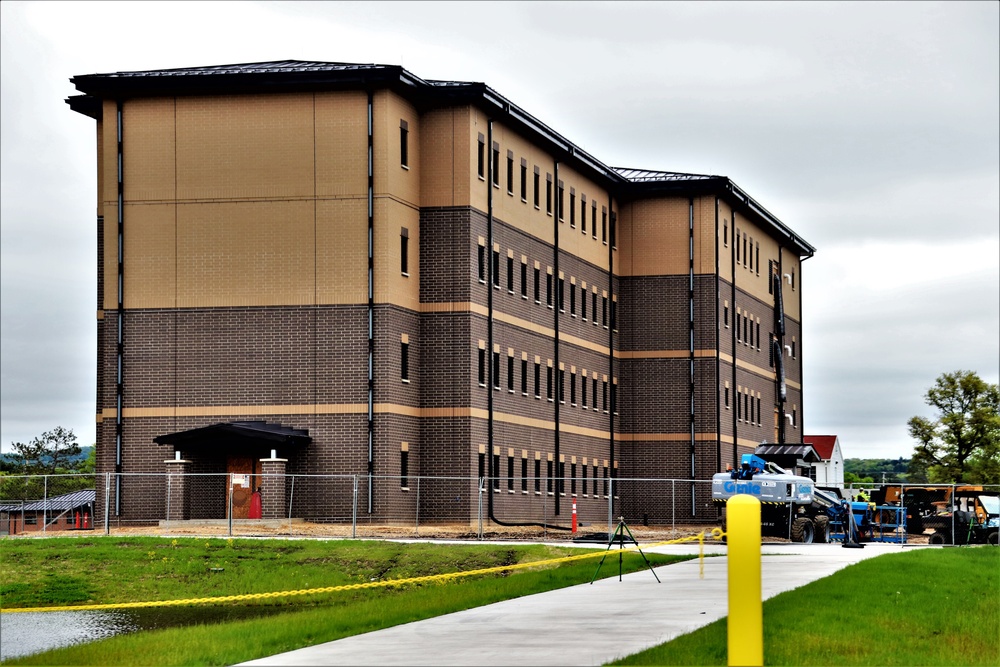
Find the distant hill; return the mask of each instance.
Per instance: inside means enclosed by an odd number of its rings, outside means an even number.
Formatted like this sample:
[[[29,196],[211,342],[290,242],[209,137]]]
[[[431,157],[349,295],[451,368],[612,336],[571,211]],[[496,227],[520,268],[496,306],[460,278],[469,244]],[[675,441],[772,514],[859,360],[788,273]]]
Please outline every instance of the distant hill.
[[[875,482],[906,482],[910,463],[910,459],[901,457],[897,459],[872,459],[850,458],[844,460],[844,473],[852,473],[861,478],[869,477]]]
[[[18,465],[21,461],[15,454],[7,452],[0,454],[0,465],[4,470],[8,469],[12,466]],[[69,461],[76,463],[86,460],[95,446],[81,446],[81,450],[80,454],[69,458]]]

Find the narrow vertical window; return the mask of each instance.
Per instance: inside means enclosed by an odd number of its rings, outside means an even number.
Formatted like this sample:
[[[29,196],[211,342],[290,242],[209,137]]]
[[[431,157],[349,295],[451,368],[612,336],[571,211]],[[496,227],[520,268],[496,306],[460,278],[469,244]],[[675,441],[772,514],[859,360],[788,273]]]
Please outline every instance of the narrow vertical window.
[[[759,275],[760,273],[760,248],[759,242],[755,244],[756,262],[756,274]]]
[[[546,293],[547,301],[546,299],[547,306],[551,308],[553,305],[553,294],[552,275],[549,271],[546,278]]]
[[[603,494],[606,499],[609,494],[609,475],[608,466],[605,465],[603,469],[604,478],[603,481]]]
[[[400,260],[401,274],[409,276],[408,265],[408,228],[401,228],[400,243]]]
[[[500,285],[500,258],[499,249],[494,248],[492,256],[493,260],[493,274],[492,278],[494,287],[499,289]]]
[[[558,305],[560,312],[565,312],[565,280],[562,276],[558,280],[558,294],[557,292]]]
[[[520,165],[520,197],[523,202],[527,203],[527,162],[522,157]]]
[[[615,212],[611,210],[610,215],[610,239],[612,247],[615,248],[617,247],[617,216]]]
[[[756,346],[758,350],[760,350],[761,338],[760,326],[760,322],[758,320],[756,323]]]
[[[534,364],[534,394],[535,398],[540,398],[540,362],[536,360]]]
[[[597,309],[597,300],[598,298],[595,290],[592,294],[592,316],[593,324],[596,325],[598,324]]]
[[[576,200],[575,189],[571,188],[570,191],[569,203],[570,213],[570,224],[571,228],[575,228],[576,224],[576,211],[575,202]]]
[[[754,258],[753,247],[754,243],[752,239],[749,239],[749,245],[750,249],[749,254],[749,269],[752,273],[754,270]]]
[[[561,460],[558,462],[557,483],[557,492],[561,495],[565,495],[565,477],[566,479],[565,462]]]
[[[526,357],[523,357],[521,361],[521,391],[524,396],[528,396],[528,361]]]
[[[509,255],[507,259],[507,289],[510,294],[514,294],[514,260],[513,256]]]
[[[728,220],[724,220],[723,231],[723,242],[725,247],[728,247],[729,243],[729,233]]]
[[[404,382],[409,382],[409,346],[408,339],[404,338],[401,343],[401,355],[400,359],[401,367],[401,380]]]
[[[494,491],[500,491],[500,474],[501,476],[499,448],[495,449],[492,457],[493,463],[493,475],[492,486]]]
[[[514,375],[514,357],[512,351],[508,355],[508,365],[507,372],[508,376],[507,381],[507,388],[509,393],[514,393],[515,380]]]
[[[587,409],[587,376],[585,371],[581,373],[581,405],[583,409]]]
[[[553,494],[553,462],[550,458],[548,461],[547,459],[546,474],[546,490],[549,495]]]
[[[485,245],[478,245],[478,278],[479,282],[485,284],[486,282],[486,264]]]
[[[594,411],[598,411],[598,380],[596,376],[592,380],[592,407]]]
[[[478,351],[478,384],[484,388],[486,385],[486,350],[481,347]]]
[[[571,371],[570,378],[570,399],[571,405],[575,406],[577,405],[576,386],[576,373]]]
[[[522,258],[521,269],[521,296],[526,299],[528,294],[527,264],[526,258]]]
[[[606,414],[608,411],[608,382],[605,378],[602,383],[602,409]]]
[[[404,120],[400,120],[400,154],[401,166],[405,168],[408,167],[408,123]]]
[[[535,209],[539,209],[540,203],[540,172],[538,167],[535,167],[533,177],[533,204]]]
[[[535,461],[534,470],[534,490],[536,494],[540,494],[541,490],[541,463],[540,459],[536,457]]]
[[[494,351],[493,356],[493,387],[496,391],[500,389],[500,355],[499,351]]]
[[[564,219],[564,189],[563,182],[559,181],[557,188],[557,207],[558,219],[563,222]]]
[[[738,264],[742,263],[741,262],[740,255],[741,237],[741,233],[738,229],[736,232],[735,242],[736,262]]]
[[[728,384],[724,388],[724,405],[726,409],[730,409],[730,392]]]
[[[533,294],[535,304],[540,303],[540,269],[537,265],[534,269]]]
[[[560,367],[558,376],[559,380],[558,392],[559,402],[563,404],[565,403],[565,370]]]
[[[597,238],[597,204],[596,200],[592,202],[591,214],[591,218],[592,236],[595,241]]]
[[[552,189],[553,185],[552,180],[552,174],[546,174],[546,213],[550,215],[553,213],[553,194]]]
[[[587,321],[587,296],[586,289],[585,285],[581,285],[580,291],[581,313],[581,317],[583,321]]]
[[[570,471],[570,475],[571,495],[577,495],[577,464],[571,462]]]
[[[514,458],[512,455],[508,455],[507,460],[507,468],[508,472],[507,481],[507,489],[510,493],[514,491]]]
[[[553,399],[553,369],[551,365],[547,365],[546,384],[546,394],[547,400],[552,401]]]
[[[400,484],[401,488],[406,489],[408,488],[408,443],[401,443],[400,458]]]
[[[494,142],[492,148],[492,173],[491,177],[493,186],[499,188],[500,182],[500,152],[499,143]]]
[[[527,493],[528,489],[528,466],[527,459],[522,453],[521,464],[521,489],[522,493]]]
[[[607,296],[602,296],[602,326],[607,329],[608,321],[608,300]]]
[[[576,286],[571,284],[569,292],[570,294],[570,312],[571,316],[576,317]]]
[[[723,323],[726,328],[729,328],[730,324],[729,323],[729,307],[727,302],[723,309]]]
[[[478,457],[478,477],[481,479],[485,477],[485,454],[482,446],[480,446],[480,451]]]
[[[513,196],[514,188],[514,157],[512,151],[508,150],[507,155],[507,193],[511,196]]]
[[[610,387],[611,391],[611,410],[613,414],[618,414],[617,403],[617,381],[612,382]]]
[[[478,136],[477,169],[477,174],[480,179],[485,179],[485,161],[486,157],[485,152],[485,136],[481,132]]]
[[[606,207],[602,207],[601,229],[602,231],[602,242],[606,244],[608,239],[607,234],[607,211]]]
[[[582,234],[586,234],[587,232],[586,216],[587,206],[586,196],[581,194],[580,218],[581,230]]]
[[[583,464],[581,467],[581,473],[582,493],[583,497],[588,495],[588,484],[587,467],[586,460],[585,458]]]
[[[610,316],[611,322],[611,327],[613,331],[617,331],[617,300],[613,298],[610,305],[611,307],[611,312]]]

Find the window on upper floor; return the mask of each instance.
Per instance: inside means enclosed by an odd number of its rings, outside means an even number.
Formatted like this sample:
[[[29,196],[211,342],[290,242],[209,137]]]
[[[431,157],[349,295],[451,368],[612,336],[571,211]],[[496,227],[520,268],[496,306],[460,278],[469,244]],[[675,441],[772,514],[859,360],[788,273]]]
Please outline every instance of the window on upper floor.
[[[478,136],[477,163],[477,175],[481,180],[485,180],[486,156],[485,152],[486,144],[485,136],[481,132]]]
[[[500,184],[500,150],[499,143],[494,142],[492,148],[492,169],[491,167],[492,175],[492,182],[493,186],[499,188]]]
[[[520,197],[523,203],[527,203],[527,161],[522,158],[520,164]]]
[[[408,169],[408,125],[407,121],[401,119],[400,124],[400,154],[401,166]]]
[[[514,156],[512,151],[508,150],[507,155],[507,193],[511,196],[513,196],[514,190]]]
[[[400,263],[401,273],[407,276],[409,275],[408,268],[408,228],[401,228],[400,241]]]

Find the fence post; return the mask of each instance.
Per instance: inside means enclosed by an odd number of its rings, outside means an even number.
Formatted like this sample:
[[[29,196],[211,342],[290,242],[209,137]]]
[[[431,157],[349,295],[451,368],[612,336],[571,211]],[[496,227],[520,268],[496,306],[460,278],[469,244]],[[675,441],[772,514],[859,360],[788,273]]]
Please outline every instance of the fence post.
[[[292,510],[294,495],[295,475],[291,475],[291,480],[288,503],[288,533],[291,534],[292,532]]]
[[[483,516],[482,512],[483,508],[483,490],[484,478],[480,477],[477,482],[478,488],[478,507],[477,511],[478,521],[478,538],[483,540]]]
[[[351,537],[356,538],[357,505],[358,501],[358,475],[353,475],[353,489],[352,512],[352,532]]]
[[[671,508],[672,530],[676,531],[675,514],[675,507],[676,503],[675,494],[675,486],[676,480],[671,479]]]
[[[763,628],[761,586],[761,546],[760,501],[752,495],[740,494],[731,497],[726,503],[728,556],[728,666],[763,666]]]
[[[615,495],[614,482],[614,478],[612,477],[607,478],[609,494],[608,495],[608,537],[609,543],[614,539],[615,530],[612,526],[618,525],[613,520],[613,500]]]
[[[233,534],[232,528],[233,524],[233,507],[232,490],[234,473],[228,473],[227,478],[229,487],[228,490],[228,536],[231,538]]]
[[[415,535],[419,535],[419,512],[420,490],[420,479],[419,475],[416,479],[416,493],[415,516]]]
[[[105,497],[104,520],[105,535],[110,535],[110,523],[109,519],[110,511],[110,492],[111,486],[110,482],[111,476],[111,472],[106,473]]]
[[[47,528],[48,512],[47,513],[48,505],[47,484],[48,478],[48,474],[43,477],[43,522],[42,531],[43,533],[47,532]]]

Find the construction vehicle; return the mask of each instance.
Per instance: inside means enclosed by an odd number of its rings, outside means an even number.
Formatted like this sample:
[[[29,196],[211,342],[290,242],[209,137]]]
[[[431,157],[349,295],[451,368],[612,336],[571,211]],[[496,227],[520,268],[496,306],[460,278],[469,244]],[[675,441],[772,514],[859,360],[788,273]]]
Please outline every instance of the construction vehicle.
[[[717,506],[723,506],[730,497],[740,494],[748,494],[758,498],[761,503],[761,536],[783,538],[802,543],[820,543],[829,541],[831,511],[841,506],[841,499],[829,490],[817,489],[814,481],[806,477],[791,474],[780,467],[753,454],[743,454],[739,469],[715,474],[712,479],[712,499]]]
[[[987,492],[980,486],[903,487],[898,485],[885,485],[872,491],[872,499],[886,506],[905,508],[908,533],[918,535],[929,534],[928,540],[930,544],[986,544],[997,545],[1000,540],[1000,497],[995,493]]]

